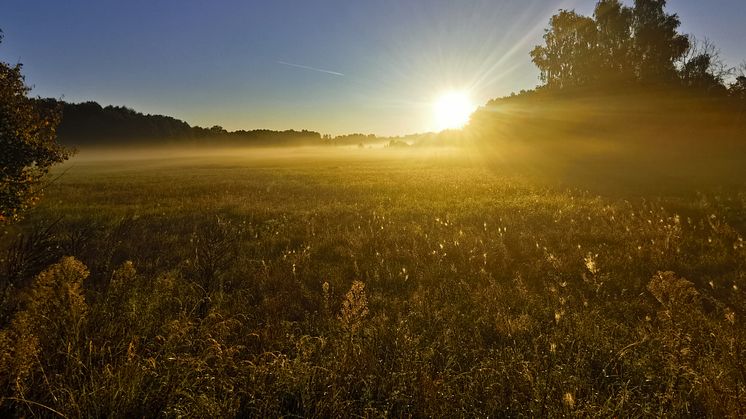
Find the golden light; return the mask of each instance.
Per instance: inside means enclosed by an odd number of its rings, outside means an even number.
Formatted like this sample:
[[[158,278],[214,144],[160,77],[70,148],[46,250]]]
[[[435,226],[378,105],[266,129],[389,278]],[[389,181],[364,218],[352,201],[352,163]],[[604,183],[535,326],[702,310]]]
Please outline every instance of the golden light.
[[[434,121],[435,126],[438,131],[461,128],[469,122],[469,118],[476,108],[473,104],[467,92],[465,91],[451,91],[443,94],[433,103]]]

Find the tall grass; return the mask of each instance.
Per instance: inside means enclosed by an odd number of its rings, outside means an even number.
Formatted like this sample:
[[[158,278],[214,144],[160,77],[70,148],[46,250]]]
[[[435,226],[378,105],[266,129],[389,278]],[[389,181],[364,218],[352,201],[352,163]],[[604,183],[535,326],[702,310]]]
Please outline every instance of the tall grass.
[[[447,159],[373,160],[349,164],[342,160],[254,166],[219,160],[203,167],[153,164],[144,167],[81,165],[53,187],[28,224],[3,236],[5,253],[39,252],[35,244],[60,250],[45,267],[18,269],[20,257],[3,258],[3,271],[14,274],[6,301],[13,301],[0,330],[0,410],[11,416],[383,416],[745,416],[746,410],[744,355],[746,197],[740,189],[712,189],[686,195],[604,195],[560,187]],[[30,238],[33,225],[44,226],[61,217],[41,241]]]

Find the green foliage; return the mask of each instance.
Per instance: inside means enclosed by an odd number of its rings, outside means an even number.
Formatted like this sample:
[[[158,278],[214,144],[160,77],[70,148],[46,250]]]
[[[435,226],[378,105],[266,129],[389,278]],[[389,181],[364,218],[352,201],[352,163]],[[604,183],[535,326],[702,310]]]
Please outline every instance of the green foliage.
[[[29,87],[25,85],[20,63],[14,66],[0,62],[0,151],[0,224],[18,220],[21,214],[37,201],[43,188],[42,182],[52,165],[64,161],[70,154],[56,143],[56,128],[60,120],[60,115],[57,109],[28,98]]]

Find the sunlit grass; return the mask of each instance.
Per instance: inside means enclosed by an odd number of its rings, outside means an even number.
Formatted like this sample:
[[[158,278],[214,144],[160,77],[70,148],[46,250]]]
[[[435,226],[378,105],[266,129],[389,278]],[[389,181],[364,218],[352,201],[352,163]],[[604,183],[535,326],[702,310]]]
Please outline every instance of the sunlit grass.
[[[502,167],[482,164],[468,152],[458,155],[396,150],[352,150],[336,155],[293,158],[267,152],[218,157],[100,162],[79,160],[53,185],[28,221],[27,232],[59,219],[42,251],[77,257],[91,274],[71,296],[84,314],[65,335],[26,333],[22,316],[39,320],[41,305],[33,304],[11,316],[19,326],[0,337],[8,393],[3,406],[11,411],[49,413],[29,400],[68,415],[302,416],[401,415],[429,416],[690,415],[705,412],[737,415],[743,401],[741,368],[746,252],[743,243],[746,203],[740,188],[633,195],[620,188],[602,195]],[[38,270],[30,257],[20,259],[26,273],[20,283],[72,283],[70,279],[57,279],[59,268],[32,280]],[[35,351],[34,335],[43,343],[43,364],[12,356],[19,351]]]

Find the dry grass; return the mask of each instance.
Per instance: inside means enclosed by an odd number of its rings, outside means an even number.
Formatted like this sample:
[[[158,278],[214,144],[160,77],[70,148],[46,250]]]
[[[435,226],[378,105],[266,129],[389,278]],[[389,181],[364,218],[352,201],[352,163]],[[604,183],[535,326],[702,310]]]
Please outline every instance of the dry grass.
[[[81,162],[47,193],[46,199],[20,231],[39,230],[62,216],[43,243],[65,258],[48,268],[14,256],[16,277],[2,291],[15,303],[7,312],[0,334],[1,414],[10,415],[227,417],[231,416],[604,416],[745,416],[746,412],[746,373],[743,364],[746,269],[746,197],[741,189],[705,189],[685,194],[637,195],[615,190],[595,194],[477,164],[477,158],[406,154],[387,159],[382,150],[367,158],[275,159],[211,158],[197,165],[192,161]],[[10,230],[4,237],[5,247],[16,253],[25,235]]]

